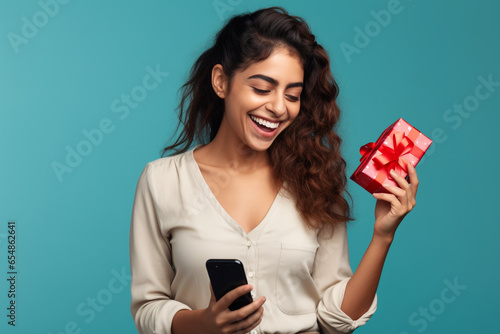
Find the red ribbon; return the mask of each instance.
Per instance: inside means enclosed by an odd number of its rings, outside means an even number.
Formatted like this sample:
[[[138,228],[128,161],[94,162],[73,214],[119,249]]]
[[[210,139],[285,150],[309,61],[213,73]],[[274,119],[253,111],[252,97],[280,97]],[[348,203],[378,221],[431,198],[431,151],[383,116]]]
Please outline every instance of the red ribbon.
[[[410,152],[414,146],[414,142],[402,132],[397,132],[393,134],[393,148],[383,143],[378,150],[383,153],[373,158],[374,163],[380,168],[384,168],[388,171],[392,169],[399,173],[402,171],[407,172],[407,163],[409,162],[401,157]],[[368,143],[360,148],[360,152],[362,156],[361,161],[367,158],[373,151],[376,146],[376,143]]]

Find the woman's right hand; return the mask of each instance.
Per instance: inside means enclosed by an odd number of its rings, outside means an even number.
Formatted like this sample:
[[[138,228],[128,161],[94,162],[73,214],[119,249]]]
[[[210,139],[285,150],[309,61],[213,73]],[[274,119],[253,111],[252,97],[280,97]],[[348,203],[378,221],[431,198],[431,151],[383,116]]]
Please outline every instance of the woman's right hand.
[[[217,302],[210,285],[211,295],[210,303],[206,309],[190,311],[191,310],[181,310],[176,313],[172,321],[172,333],[177,334],[207,333],[212,334],[243,334],[249,332],[261,323],[263,315],[263,305],[265,301],[265,297],[261,297],[251,303],[233,312],[227,308],[239,297],[244,295],[252,290],[252,286],[248,284],[232,289]]]
[[[238,298],[250,292],[253,288],[249,283],[238,287],[232,290],[225,295],[217,302],[210,286],[211,298],[209,306],[203,311],[204,323],[208,325],[206,328],[207,332],[216,334],[227,333],[243,334],[250,331],[259,325],[262,320],[263,314],[263,305],[265,301],[265,297],[261,297],[250,304],[232,312],[228,307]]]

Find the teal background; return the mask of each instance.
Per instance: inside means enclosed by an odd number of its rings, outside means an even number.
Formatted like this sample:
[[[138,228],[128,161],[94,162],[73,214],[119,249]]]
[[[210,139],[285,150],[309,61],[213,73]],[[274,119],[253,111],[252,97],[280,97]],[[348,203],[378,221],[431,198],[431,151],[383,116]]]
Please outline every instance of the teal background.
[[[380,306],[371,321],[356,332],[389,334],[498,332],[495,324],[500,276],[498,196],[498,125],[500,121],[500,89],[497,85],[466,117],[446,111],[454,105],[472,101],[480,77],[500,82],[499,1],[464,1],[401,0],[389,23],[377,30],[372,13],[388,8],[394,0],[276,1],[225,0],[215,1],[73,1],[59,5],[58,12],[44,22],[41,4],[55,3],[50,0],[0,0],[0,333],[137,333],[130,314],[128,238],[131,209],[136,183],[146,162],[156,159],[176,127],[177,92],[197,56],[208,46],[215,32],[231,14],[279,4],[295,15],[303,16],[332,58],[332,70],[341,88],[339,102],[343,112],[340,130],[349,176],[359,163],[358,147],[374,139],[400,116],[436,141],[417,171],[421,182],[416,207],[401,225],[387,260],[378,292]],[[351,264],[355,269],[370,240],[373,226],[374,198],[350,180],[356,220],[349,227]],[[109,119],[111,129],[79,164],[59,180],[51,165],[56,162],[65,164],[67,145],[74,149],[85,137],[81,131],[96,129],[103,119]],[[17,327],[7,326],[7,221],[17,221]],[[139,93],[148,66],[169,74],[127,114],[113,112],[112,103],[123,94]],[[32,23],[34,15],[40,26],[37,33],[15,48],[9,39],[9,32],[22,36],[23,16]],[[347,58],[340,46],[355,45],[356,27],[364,31],[366,25],[372,29],[369,43]],[[458,282],[462,291],[445,293],[446,303],[441,298],[447,282]],[[97,300],[94,310],[87,304]]]

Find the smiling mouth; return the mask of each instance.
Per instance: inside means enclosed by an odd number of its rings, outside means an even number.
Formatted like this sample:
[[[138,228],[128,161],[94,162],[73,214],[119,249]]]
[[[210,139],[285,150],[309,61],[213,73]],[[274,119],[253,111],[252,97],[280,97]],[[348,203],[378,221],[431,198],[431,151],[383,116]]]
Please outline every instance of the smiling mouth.
[[[254,115],[250,115],[250,117],[255,124],[257,124],[258,127],[264,131],[269,132],[271,132],[275,130],[279,126],[280,122],[271,122],[255,116]]]

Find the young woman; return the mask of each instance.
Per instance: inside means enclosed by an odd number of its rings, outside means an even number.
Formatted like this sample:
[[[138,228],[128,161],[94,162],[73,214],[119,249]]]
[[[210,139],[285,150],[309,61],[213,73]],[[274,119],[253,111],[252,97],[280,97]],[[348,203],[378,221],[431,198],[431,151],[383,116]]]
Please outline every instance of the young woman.
[[[391,174],[400,187],[389,188],[389,194],[373,194],[377,200],[373,238],[356,271],[352,274],[348,256],[346,223],[350,218],[349,206],[344,197],[346,184],[345,163],[340,154],[340,139],[334,130],[340,112],[335,101],[339,91],[331,74],[328,55],[317,42],[304,21],[280,8],[269,8],[232,18],[217,35],[214,45],[203,53],[194,65],[189,79],[184,86],[180,109],[183,128],[176,142],[164,149],[164,153],[173,150],[177,154],[148,163],[138,182],[132,217],[130,247],[132,278],[132,314],[140,333],[340,333],[347,333],[366,323],[376,309],[376,291],[384,262],[398,225],[415,204],[418,182],[415,170],[409,165],[409,183],[397,174]],[[211,258],[239,259],[244,265],[249,284],[233,289],[217,302],[214,297],[204,263]],[[231,311],[227,308],[236,298],[251,291],[254,302],[238,310]]]

